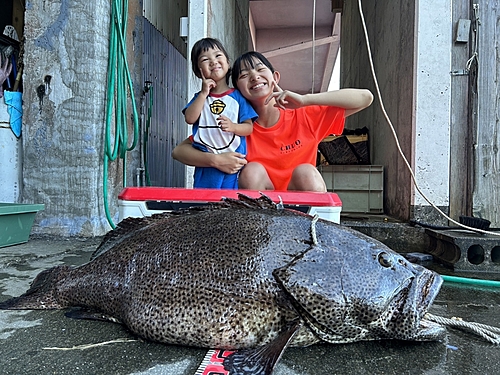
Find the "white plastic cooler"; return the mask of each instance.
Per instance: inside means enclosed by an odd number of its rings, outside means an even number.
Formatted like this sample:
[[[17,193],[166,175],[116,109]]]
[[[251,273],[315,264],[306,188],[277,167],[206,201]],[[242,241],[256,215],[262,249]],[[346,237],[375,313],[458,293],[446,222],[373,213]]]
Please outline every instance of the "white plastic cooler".
[[[137,217],[150,216],[156,213],[165,212],[219,201],[223,198],[237,198],[237,194],[241,193],[254,198],[261,196],[261,192],[250,190],[201,189],[168,188],[158,187],[130,187],[122,190],[118,198],[120,221],[127,217]],[[289,191],[264,191],[267,196],[277,203],[281,200],[286,208],[292,208],[313,215],[317,214],[321,218],[340,224],[340,214],[343,204],[336,193],[324,193]]]

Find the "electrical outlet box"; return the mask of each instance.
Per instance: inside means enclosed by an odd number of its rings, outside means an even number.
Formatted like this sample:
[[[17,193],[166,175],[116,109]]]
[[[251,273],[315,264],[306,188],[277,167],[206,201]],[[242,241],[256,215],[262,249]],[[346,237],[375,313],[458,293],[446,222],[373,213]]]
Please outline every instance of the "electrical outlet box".
[[[180,25],[179,34],[181,38],[187,38],[188,34],[188,17],[181,17],[180,20]]]
[[[469,40],[471,21],[467,19],[459,19],[457,26],[457,30],[456,37],[455,41],[461,43],[467,43]]]

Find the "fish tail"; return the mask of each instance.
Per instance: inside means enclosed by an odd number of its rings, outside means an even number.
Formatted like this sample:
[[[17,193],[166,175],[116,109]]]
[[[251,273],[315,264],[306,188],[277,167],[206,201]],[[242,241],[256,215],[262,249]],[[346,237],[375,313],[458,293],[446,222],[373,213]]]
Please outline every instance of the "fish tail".
[[[59,266],[41,272],[33,281],[28,291],[22,295],[0,303],[0,310],[28,310],[32,309],[36,310],[45,309],[60,309],[65,307],[57,299],[57,282],[66,275],[70,267],[66,266]]]

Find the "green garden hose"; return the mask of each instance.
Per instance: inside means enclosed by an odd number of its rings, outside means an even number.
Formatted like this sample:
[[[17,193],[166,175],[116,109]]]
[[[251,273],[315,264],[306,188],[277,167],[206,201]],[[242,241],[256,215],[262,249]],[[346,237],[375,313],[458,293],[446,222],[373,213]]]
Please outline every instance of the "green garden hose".
[[[128,0],[112,0],[111,9],[110,31],[106,107],[106,115],[104,149],[103,166],[103,185],[104,207],[107,219],[112,229],[116,227],[110,215],[108,203],[108,163],[115,161],[118,157],[123,160],[123,187],[127,182],[126,167],[126,153],[136,147],[139,135],[139,122],[136,105],[133,95],[134,91],[127,60],[125,39],[128,15]],[[127,115],[127,95],[130,91],[133,116],[133,139],[130,146],[128,146]],[[112,146],[112,137],[111,126],[114,118],[114,141]]]
[[[500,281],[491,280],[477,279],[468,278],[462,277],[451,276],[445,275],[441,275],[444,281],[447,282],[457,283],[469,285],[474,286],[497,287],[500,287]]]

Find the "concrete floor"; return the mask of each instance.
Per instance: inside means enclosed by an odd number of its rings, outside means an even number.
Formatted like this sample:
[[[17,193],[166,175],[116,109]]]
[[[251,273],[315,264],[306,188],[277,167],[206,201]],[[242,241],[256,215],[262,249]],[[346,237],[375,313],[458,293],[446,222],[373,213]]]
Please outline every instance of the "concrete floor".
[[[63,311],[0,311],[0,374],[159,374],[194,375],[207,350],[158,344],[140,341],[120,325],[103,322],[76,320],[66,318]],[[500,347],[490,344],[471,334],[450,329],[447,338],[441,342],[419,343],[390,341],[364,342],[346,345],[318,345],[306,348],[293,348],[287,350],[276,368],[275,375],[392,374],[500,374]],[[87,261],[101,239],[89,239],[31,238],[26,244],[0,248],[0,301],[22,294],[40,271],[59,264],[79,265]],[[431,310],[433,314],[445,317],[460,317],[467,321],[473,321],[500,327],[500,289],[473,289],[457,284],[445,284]],[[117,339],[137,340],[84,349],[60,350],[80,345],[100,343]]]

